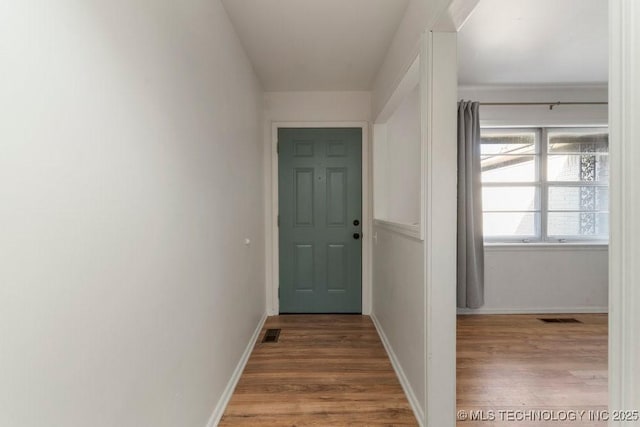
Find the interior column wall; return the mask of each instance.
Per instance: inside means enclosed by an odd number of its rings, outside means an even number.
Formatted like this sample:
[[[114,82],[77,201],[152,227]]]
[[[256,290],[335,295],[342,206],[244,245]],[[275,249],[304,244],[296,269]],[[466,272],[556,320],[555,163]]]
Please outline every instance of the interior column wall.
[[[640,83],[637,77],[640,70],[640,6],[636,0],[611,0],[609,4],[610,52],[610,86],[609,103],[610,109],[611,173],[611,225],[610,256],[609,373],[609,410],[635,410],[640,407],[640,338],[640,291],[637,284],[640,274],[640,214],[640,176],[638,170],[640,159],[640,122],[638,118],[640,111]],[[612,420],[610,426],[623,426],[628,423],[623,420]]]

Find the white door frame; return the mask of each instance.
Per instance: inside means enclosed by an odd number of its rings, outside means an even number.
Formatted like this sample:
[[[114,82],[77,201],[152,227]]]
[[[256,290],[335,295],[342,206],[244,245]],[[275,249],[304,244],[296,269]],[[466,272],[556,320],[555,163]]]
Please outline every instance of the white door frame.
[[[640,132],[640,78],[640,2],[636,0],[609,0],[609,119],[611,170],[611,202],[610,215],[611,233],[609,247],[609,410],[640,411],[640,311],[640,216]],[[455,402],[455,354],[439,366],[432,365],[434,339],[447,341],[455,338],[455,324],[442,326],[438,318],[438,328],[429,331],[429,323],[433,323],[432,310],[440,304],[450,304],[449,296],[432,292],[441,292],[442,283],[427,276],[426,282],[427,298],[427,413],[435,413],[434,418],[428,417],[426,425],[430,427],[455,427],[455,411],[451,411],[450,401]],[[434,31],[457,31],[466,18],[460,13],[459,19],[453,24],[446,19],[439,19],[430,28]],[[432,111],[436,112],[446,103],[431,92],[428,97]],[[638,421],[609,420],[609,426],[640,425]],[[455,11],[460,6],[478,1],[452,0],[448,11]],[[427,218],[433,217],[433,195],[427,195]],[[433,269],[435,252],[427,250],[427,269]],[[437,89],[448,76],[441,75],[432,81],[432,89]],[[427,238],[433,231],[432,226],[438,224],[434,217],[427,225]],[[434,177],[432,168],[437,160],[432,158],[428,167],[428,174]],[[442,393],[441,384],[454,385],[452,394],[449,387]],[[454,275],[443,280],[450,282],[456,279]],[[450,232],[450,239],[455,240],[455,234]],[[432,67],[439,60],[433,57]],[[438,402],[444,402],[444,407],[438,407]],[[455,163],[448,163],[449,167],[455,167]]]
[[[353,122],[272,122],[271,151],[271,258],[271,282],[267,287],[267,310],[269,315],[279,315],[279,300],[278,296],[279,280],[279,246],[278,209],[279,205],[278,196],[279,175],[278,166],[278,153],[277,148],[279,128],[360,128],[362,132],[362,246],[362,314],[371,314],[371,272],[372,212],[371,181],[371,166],[369,132],[369,122],[355,121]]]

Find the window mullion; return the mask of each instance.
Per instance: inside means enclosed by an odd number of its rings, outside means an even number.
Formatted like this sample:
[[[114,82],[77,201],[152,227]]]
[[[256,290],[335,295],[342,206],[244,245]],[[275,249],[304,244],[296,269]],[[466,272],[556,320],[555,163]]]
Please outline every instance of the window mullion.
[[[591,181],[593,182],[585,181],[546,181],[547,185],[555,187],[594,187],[607,188],[608,184],[604,183],[601,181]]]
[[[523,182],[517,182],[505,181],[503,182],[483,182],[482,185],[484,187],[535,187],[539,185],[539,181]]]
[[[548,206],[547,159],[548,150],[547,137],[547,128],[541,128],[538,133],[539,153],[538,170],[540,186],[540,239],[543,241],[548,241]]]

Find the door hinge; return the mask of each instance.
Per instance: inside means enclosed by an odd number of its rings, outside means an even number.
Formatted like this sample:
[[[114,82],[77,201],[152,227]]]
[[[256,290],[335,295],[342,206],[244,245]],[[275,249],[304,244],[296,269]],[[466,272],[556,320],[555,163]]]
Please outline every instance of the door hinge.
[[[278,214],[277,219],[277,225],[279,228],[280,224],[280,217]]]
[[[279,141],[277,141],[276,145],[276,149],[278,155],[279,153]]]
[[[278,293],[277,291],[278,295],[278,299],[280,299],[280,287],[278,287]]]

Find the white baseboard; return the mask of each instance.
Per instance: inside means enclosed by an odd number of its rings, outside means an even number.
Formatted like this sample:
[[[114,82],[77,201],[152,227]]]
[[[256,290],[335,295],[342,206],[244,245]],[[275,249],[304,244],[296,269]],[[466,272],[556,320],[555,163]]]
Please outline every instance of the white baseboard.
[[[380,324],[373,313],[370,316],[374,324],[379,336],[388,355],[401,385],[409,402],[411,407],[418,422],[421,427],[425,427],[425,415],[405,374]]]
[[[457,314],[461,315],[484,314],[575,314],[608,313],[608,307],[556,307],[552,308],[489,308],[469,309],[457,308]]]
[[[257,339],[263,327],[267,317],[265,313],[259,322],[236,367],[232,375],[207,424],[207,427],[216,427],[224,414],[226,408],[245,367],[254,348]]]

